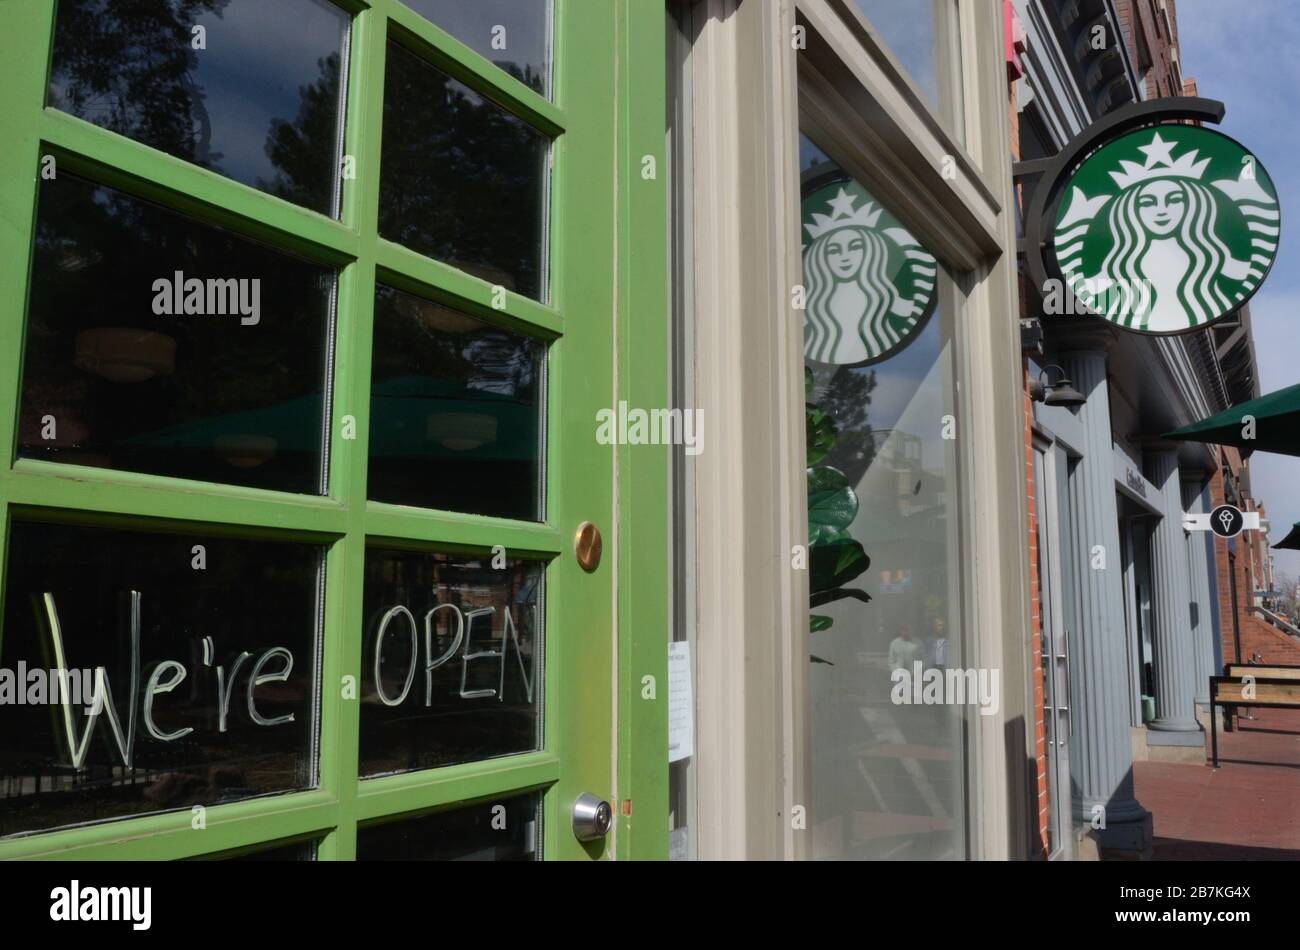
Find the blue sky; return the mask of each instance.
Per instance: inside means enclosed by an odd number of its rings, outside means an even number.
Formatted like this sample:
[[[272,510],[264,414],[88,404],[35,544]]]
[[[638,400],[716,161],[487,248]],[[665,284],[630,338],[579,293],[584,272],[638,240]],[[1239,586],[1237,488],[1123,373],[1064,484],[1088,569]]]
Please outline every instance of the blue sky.
[[[1253,151],[1277,185],[1283,214],[1283,229],[1278,258],[1251,305],[1261,391],[1268,392],[1300,382],[1300,243],[1294,230],[1300,221],[1300,122],[1295,94],[1300,87],[1300,16],[1295,0],[1176,0],[1180,59],[1185,77],[1197,79],[1199,95],[1224,101],[1227,112],[1220,129]],[[1300,459],[1257,452],[1251,461],[1253,491],[1266,506],[1274,543],[1283,537],[1293,522],[1300,521]],[[1276,551],[1276,569],[1293,577],[1300,575],[1300,552]]]

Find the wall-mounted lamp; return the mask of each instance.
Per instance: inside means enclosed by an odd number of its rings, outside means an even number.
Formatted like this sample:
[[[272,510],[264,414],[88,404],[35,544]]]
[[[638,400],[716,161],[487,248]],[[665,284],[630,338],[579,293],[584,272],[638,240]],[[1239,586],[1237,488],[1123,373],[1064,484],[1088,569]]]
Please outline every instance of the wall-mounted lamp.
[[[1086,401],[1086,397],[1073,387],[1072,383],[1061,366],[1054,364],[1050,364],[1041,370],[1036,380],[1031,381],[1029,389],[1031,400],[1042,402],[1048,406],[1058,406],[1068,408],[1082,406]],[[1057,369],[1061,374],[1054,386],[1047,385],[1043,380],[1049,369]]]

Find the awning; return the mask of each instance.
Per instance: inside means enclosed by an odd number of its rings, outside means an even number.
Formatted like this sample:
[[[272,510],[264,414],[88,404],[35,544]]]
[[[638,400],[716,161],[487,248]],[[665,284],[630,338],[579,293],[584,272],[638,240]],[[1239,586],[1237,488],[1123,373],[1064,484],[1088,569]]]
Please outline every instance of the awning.
[[[1292,526],[1292,528],[1286,537],[1273,546],[1273,548],[1300,550],[1300,521]]]
[[[1300,383],[1264,396],[1243,402],[1221,412],[1167,434],[1165,438],[1233,446],[1249,452],[1258,450],[1300,457]],[[1246,416],[1254,420],[1252,433]],[[1252,434],[1254,438],[1243,437]]]

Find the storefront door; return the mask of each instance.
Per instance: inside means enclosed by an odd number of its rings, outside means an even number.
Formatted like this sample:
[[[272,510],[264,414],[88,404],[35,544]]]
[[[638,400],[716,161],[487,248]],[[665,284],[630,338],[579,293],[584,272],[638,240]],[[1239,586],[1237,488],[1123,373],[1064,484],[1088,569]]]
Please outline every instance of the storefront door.
[[[136,5],[86,0],[36,0],[5,6],[0,173],[0,440],[13,460],[0,468],[0,570],[4,573],[0,668],[51,671],[64,695],[0,704],[0,856],[398,858],[593,858],[613,853],[609,802],[626,828],[631,801],[615,789],[644,766],[615,736],[615,705],[626,702],[655,769],[664,763],[654,688],[632,695],[613,666],[620,635],[628,684],[662,680],[666,583],[659,568],[642,569],[635,598],[616,606],[620,517],[661,521],[666,447],[630,457],[618,430],[602,438],[597,423],[637,381],[663,370],[663,222],[648,211],[636,262],[625,249],[641,210],[663,204],[652,153],[663,123],[633,89],[630,71],[649,61],[649,103],[662,94],[661,14],[637,25],[627,3],[298,0]],[[586,792],[599,804],[591,834],[574,832],[574,804]],[[641,534],[637,558],[666,561],[662,535]],[[635,342],[639,366],[616,379],[616,365]],[[616,458],[638,483],[616,493]],[[72,695],[71,671],[88,671],[82,692]],[[646,821],[662,849],[663,815]],[[640,805],[655,814],[654,779]],[[637,622],[659,634],[631,640]],[[620,629],[618,608],[638,613]]]

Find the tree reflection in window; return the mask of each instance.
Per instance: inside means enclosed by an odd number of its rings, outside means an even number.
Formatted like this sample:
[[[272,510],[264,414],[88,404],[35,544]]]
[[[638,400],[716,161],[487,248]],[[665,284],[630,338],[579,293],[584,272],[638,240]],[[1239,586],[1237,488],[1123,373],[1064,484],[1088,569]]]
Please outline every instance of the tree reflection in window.
[[[320,212],[336,215],[341,111],[339,74],[350,18],[328,0],[279,0],[274,5],[252,0],[59,0],[47,104],[187,161]]]
[[[301,493],[322,493],[334,271],[67,173],[41,183],[24,353],[18,455],[28,458]],[[238,313],[159,313],[157,281],[173,286],[182,278],[258,290],[257,321]]]
[[[550,0],[473,0],[472,4],[461,0],[404,0],[405,4],[527,86],[542,95],[548,95],[550,67]]]
[[[419,253],[454,266],[507,289],[539,300],[545,295],[545,206],[550,148],[547,138],[507,111],[390,40],[386,66],[379,222],[380,235]]]

